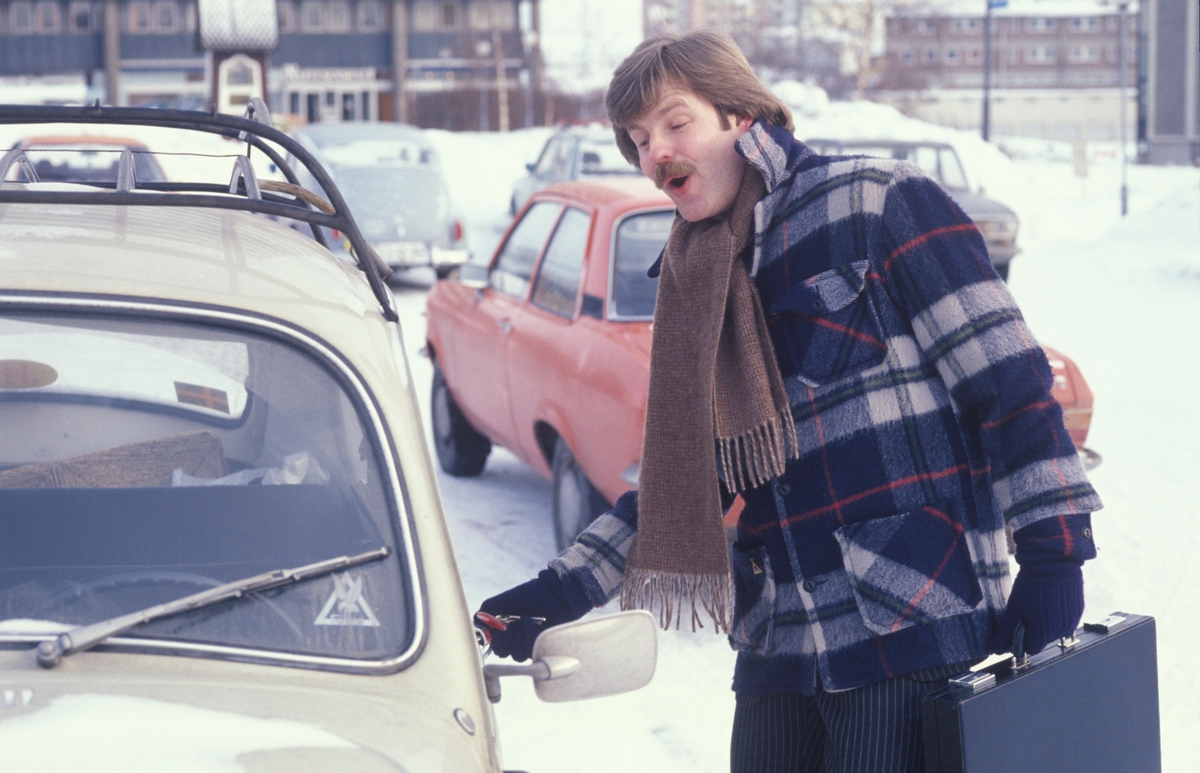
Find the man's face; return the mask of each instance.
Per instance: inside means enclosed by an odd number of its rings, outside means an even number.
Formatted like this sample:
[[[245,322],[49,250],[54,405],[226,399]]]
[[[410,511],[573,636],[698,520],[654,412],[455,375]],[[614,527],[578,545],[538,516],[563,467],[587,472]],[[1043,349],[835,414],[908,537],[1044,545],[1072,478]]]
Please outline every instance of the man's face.
[[[673,200],[681,216],[690,223],[725,214],[731,209],[740,188],[745,162],[735,149],[735,143],[752,125],[751,119],[731,116],[725,128],[715,107],[706,99],[683,87],[667,86],[658,101],[629,123],[628,134],[638,150],[640,170]]]

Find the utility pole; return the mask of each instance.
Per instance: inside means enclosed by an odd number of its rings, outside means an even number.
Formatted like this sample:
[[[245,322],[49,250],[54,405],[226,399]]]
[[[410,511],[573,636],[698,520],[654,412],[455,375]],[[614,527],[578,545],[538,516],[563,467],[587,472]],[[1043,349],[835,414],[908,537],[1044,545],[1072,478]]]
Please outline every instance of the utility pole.
[[[492,45],[495,59],[496,77],[496,83],[498,98],[498,120],[500,132],[509,132],[510,126],[508,85],[504,59],[504,50],[500,31],[499,10],[496,0],[490,0],[489,4]],[[507,3],[511,0],[503,0]]]
[[[990,98],[992,58],[992,29],[993,9],[1007,7],[1007,0],[986,0],[986,9],[984,21],[983,72],[983,86],[981,136],[984,141],[990,140]]]
[[[1126,33],[1126,14],[1128,7],[1128,0],[1121,0],[1118,5],[1119,15],[1118,35],[1119,81],[1119,95],[1120,107],[1119,112],[1120,128],[1119,135],[1120,139],[1121,183],[1120,193],[1121,215],[1126,216],[1128,209],[1127,161],[1127,117],[1126,92],[1127,70]]]

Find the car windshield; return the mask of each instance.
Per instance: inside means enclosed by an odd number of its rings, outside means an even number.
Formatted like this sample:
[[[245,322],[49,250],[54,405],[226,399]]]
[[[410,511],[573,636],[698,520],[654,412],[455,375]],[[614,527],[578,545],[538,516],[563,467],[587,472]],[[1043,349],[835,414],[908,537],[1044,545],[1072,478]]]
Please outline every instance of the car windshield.
[[[849,155],[863,155],[907,161],[918,166],[948,189],[967,190],[969,186],[959,158],[953,148],[935,145],[892,145],[882,144],[877,146],[873,145],[849,145],[844,148],[843,152]]]
[[[411,596],[389,486],[373,426],[355,393],[314,355],[280,339],[233,329],[133,318],[9,314],[0,318],[0,627],[0,643],[19,643],[153,606],[260,573],[389,547],[388,558],[138,626],[124,635],[220,655],[223,647],[283,653],[291,660],[307,655],[373,661],[401,654],[412,637]]]
[[[73,144],[65,147],[31,146],[24,150],[41,182],[116,182],[122,148],[109,145]],[[146,148],[131,147],[133,154],[135,177],[140,183],[166,182],[166,177],[158,163]],[[14,180],[26,181],[23,172],[17,172]]]
[[[662,210],[636,214],[624,218],[617,226],[614,242],[611,316],[623,319],[651,319],[654,312],[658,280],[647,276],[647,271],[660,254],[667,241],[674,218],[674,210]]]
[[[581,140],[579,150],[579,175],[583,177],[590,176],[621,174],[640,174],[640,170],[632,165],[626,160],[613,140],[602,141],[592,140]]]

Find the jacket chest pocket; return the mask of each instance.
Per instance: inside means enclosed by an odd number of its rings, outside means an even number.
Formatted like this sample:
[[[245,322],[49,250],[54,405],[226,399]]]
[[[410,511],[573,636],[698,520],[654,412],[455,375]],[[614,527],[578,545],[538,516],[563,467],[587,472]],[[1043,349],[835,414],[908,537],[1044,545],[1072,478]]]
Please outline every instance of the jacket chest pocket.
[[[810,386],[819,386],[881,363],[887,351],[878,317],[865,291],[865,275],[868,268],[868,261],[858,261],[813,276],[772,301],[767,313],[774,347],[783,377],[795,376]]]

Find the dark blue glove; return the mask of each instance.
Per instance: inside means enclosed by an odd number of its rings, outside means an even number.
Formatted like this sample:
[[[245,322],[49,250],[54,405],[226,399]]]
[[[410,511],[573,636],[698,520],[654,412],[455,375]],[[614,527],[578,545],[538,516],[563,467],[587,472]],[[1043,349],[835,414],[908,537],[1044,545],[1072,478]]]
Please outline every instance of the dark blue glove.
[[[562,579],[550,568],[539,573],[537,578],[485,600],[475,618],[475,624],[489,641],[493,652],[502,657],[510,657],[519,662],[530,659],[536,637],[546,628],[579,619],[593,608],[579,584],[571,578]]]
[[[989,641],[989,652],[1002,653],[1013,650],[1015,629],[1019,623],[1024,622],[1024,653],[1035,654],[1057,638],[1072,636],[1079,622],[1084,608],[1082,561],[1049,552],[1042,552],[1023,557],[1018,543],[1017,560],[1020,565],[1002,620]]]

